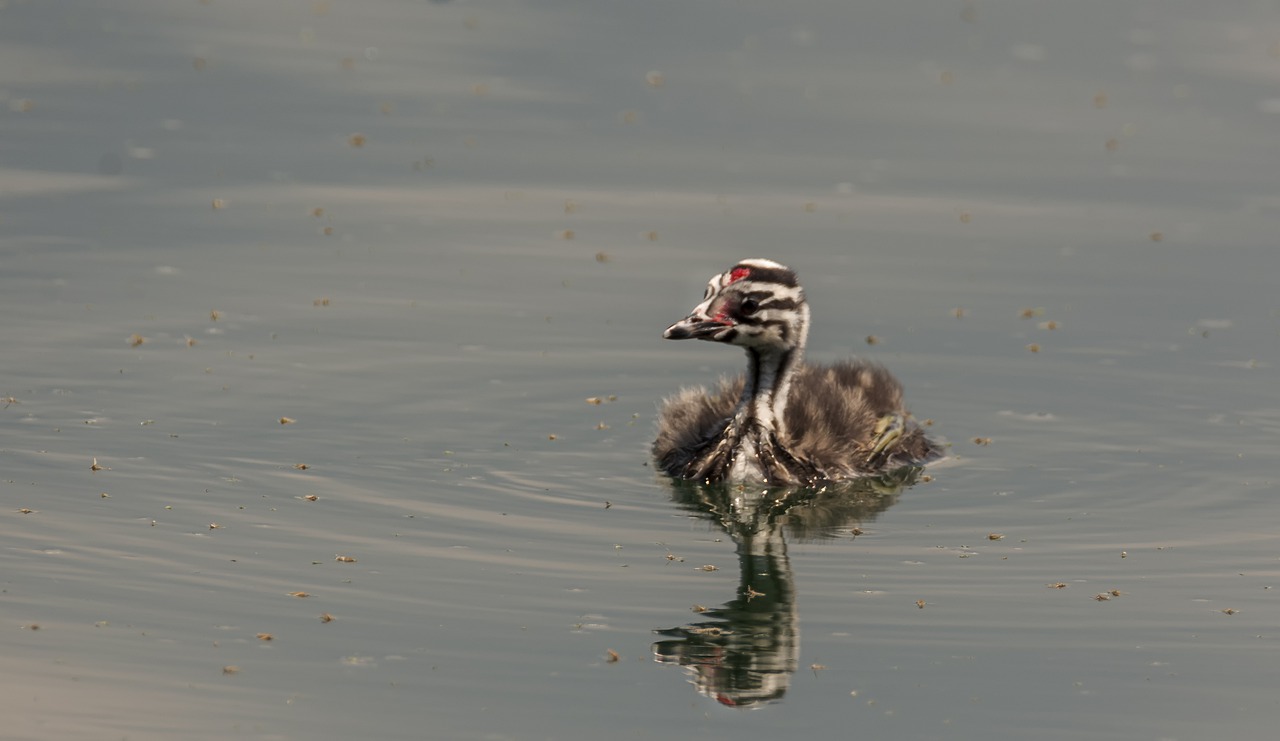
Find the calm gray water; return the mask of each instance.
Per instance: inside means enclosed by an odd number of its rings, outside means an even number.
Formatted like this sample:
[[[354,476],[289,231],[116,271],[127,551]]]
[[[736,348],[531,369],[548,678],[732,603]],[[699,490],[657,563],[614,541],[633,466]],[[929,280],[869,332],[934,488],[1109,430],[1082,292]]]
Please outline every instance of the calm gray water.
[[[1274,452],[1280,439],[1278,275],[1280,7],[1257,2],[586,3],[188,0],[54,3],[0,2],[0,516],[0,721],[5,739],[750,739],[851,737],[909,739],[1272,739],[1280,714],[1274,698],[1280,624],[1280,537]],[[783,260],[801,272],[814,312],[811,358],[862,354],[889,364],[954,453],[914,486],[830,491],[787,512],[724,519],[714,493],[673,487],[647,464],[656,406],[662,396],[740,369],[736,351],[660,340],[661,330],[697,302],[708,276],[751,255]]]

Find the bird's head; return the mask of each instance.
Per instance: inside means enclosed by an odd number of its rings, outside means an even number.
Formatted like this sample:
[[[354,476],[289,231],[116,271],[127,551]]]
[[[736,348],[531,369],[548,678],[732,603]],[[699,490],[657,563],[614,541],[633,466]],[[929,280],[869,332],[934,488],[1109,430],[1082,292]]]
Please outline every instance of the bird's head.
[[[804,345],[808,322],[808,309],[803,290],[799,285],[794,271],[774,261],[756,258],[741,261],[729,270],[714,276],[708,282],[704,299],[686,317],[667,328],[662,336],[667,339],[698,339],[725,343],[765,351],[785,351]]]

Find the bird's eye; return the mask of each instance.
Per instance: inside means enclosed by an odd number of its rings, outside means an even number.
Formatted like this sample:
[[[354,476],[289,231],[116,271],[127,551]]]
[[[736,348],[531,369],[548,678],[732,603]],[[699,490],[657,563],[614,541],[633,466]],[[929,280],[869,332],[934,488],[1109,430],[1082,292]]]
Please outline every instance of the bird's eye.
[[[759,308],[759,304],[757,300],[753,298],[746,298],[739,304],[739,311],[744,315],[749,316],[755,313]]]

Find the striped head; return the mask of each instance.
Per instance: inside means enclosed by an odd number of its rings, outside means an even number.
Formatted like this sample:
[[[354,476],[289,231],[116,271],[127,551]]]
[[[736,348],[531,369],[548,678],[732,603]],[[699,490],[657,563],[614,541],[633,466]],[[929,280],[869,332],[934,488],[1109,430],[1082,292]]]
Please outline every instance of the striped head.
[[[748,259],[742,261],[726,272],[713,276],[707,286],[703,301],[694,308],[687,317],[667,328],[662,336],[667,339],[697,339],[727,343],[761,351],[786,351],[804,346],[808,328],[809,310],[803,292],[793,271],[785,266],[767,259]]]

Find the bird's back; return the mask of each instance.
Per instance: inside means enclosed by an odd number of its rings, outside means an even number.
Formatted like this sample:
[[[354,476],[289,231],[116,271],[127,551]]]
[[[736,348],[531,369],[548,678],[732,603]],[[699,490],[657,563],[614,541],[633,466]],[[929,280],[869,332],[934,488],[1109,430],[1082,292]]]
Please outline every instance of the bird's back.
[[[787,444],[792,452],[810,461],[833,477],[848,477],[889,470],[903,466],[923,463],[940,457],[942,450],[926,437],[918,424],[911,420],[904,405],[902,385],[886,368],[876,363],[853,358],[830,365],[806,365],[799,370],[793,382],[786,414]],[[870,447],[879,433],[878,426],[887,415],[900,415],[907,420],[902,436],[879,455],[873,455]]]

